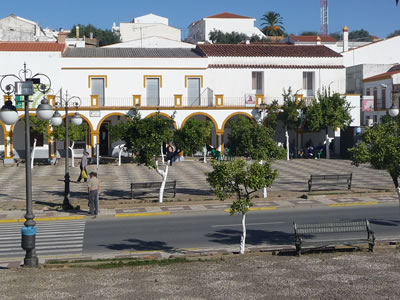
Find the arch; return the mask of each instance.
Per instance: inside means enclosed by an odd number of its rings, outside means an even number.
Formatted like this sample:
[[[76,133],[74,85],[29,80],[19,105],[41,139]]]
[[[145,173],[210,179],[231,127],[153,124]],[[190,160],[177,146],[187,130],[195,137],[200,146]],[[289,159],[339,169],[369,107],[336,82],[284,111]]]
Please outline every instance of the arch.
[[[83,119],[86,121],[89,126],[90,131],[93,132],[94,130],[93,126],[89,119],[85,116],[83,114],[79,114],[82,118]],[[69,113],[68,116],[72,116],[76,113]],[[65,115],[66,114],[62,115],[62,119],[66,118],[65,117]]]
[[[182,128],[188,120],[193,117],[197,115],[202,115],[208,117],[212,122],[213,123],[216,130],[217,131],[219,130],[218,125],[215,119],[210,115],[204,112],[194,112],[186,117],[183,121],[181,125]]]
[[[13,131],[15,127],[15,126],[19,120],[25,117],[25,114],[21,114],[23,115],[19,115],[18,118],[17,122],[15,124],[11,125],[10,130],[10,132],[14,132]],[[29,116],[36,116],[36,114],[34,113],[29,113]]]
[[[225,130],[226,123],[233,117],[237,115],[247,116],[250,120],[251,119],[255,120],[253,116],[246,112],[236,112],[231,114],[224,120],[224,121],[222,125],[222,130]]]
[[[171,119],[173,118],[169,115],[165,113],[161,112],[155,112],[151,113],[144,118],[148,118],[150,117],[158,114],[172,120],[173,121],[173,125],[175,129],[177,129],[177,125],[174,119]]]
[[[100,120],[98,125],[97,128],[96,132],[99,132],[100,130],[100,128],[103,122],[108,118],[112,116],[121,116],[126,117],[126,114],[118,112],[114,112],[112,113],[111,113],[105,116]]]

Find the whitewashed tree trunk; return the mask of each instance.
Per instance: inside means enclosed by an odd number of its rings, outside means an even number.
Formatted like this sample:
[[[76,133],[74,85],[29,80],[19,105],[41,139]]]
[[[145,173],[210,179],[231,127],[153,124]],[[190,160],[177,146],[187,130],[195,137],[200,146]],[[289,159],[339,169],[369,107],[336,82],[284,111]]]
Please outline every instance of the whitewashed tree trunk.
[[[162,142],[161,144],[161,157],[162,165],[164,165],[165,164],[164,159],[163,144]]]
[[[264,187],[263,190],[263,198],[266,199],[268,195],[267,191],[267,187]],[[262,166],[264,163],[264,161],[262,160],[259,162]]]
[[[287,128],[285,130],[286,144],[287,154],[286,156],[288,157],[286,157],[288,161],[290,158],[290,152],[289,148],[290,150],[289,143],[289,136]]]
[[[399,202],[399,208],[400,206],[400,187],[397,187],[396,190],[398,196]]]
[[[243,254],[245,253],[245,249],[246,231],[246,214],[244,213],[242,213],[242,235],[240,245],[240,253]]]
[[[74,148],[75,142],[72,142],[72,145],[69,147],[68,147],[71,152],[71,167],[75,167],[74,161],[75,159],[74,152]],[[68,156],[68,153],[67,154]]]
[[[96,162],[97,172],[99,168],[100,155],[99,150],[99,144],[96,144]]]
[[[203,162],[206,163],[207,163],[207,157],[206,159],[207,152],[207,148],[208,147],[204,146],[203,151]]]
[[[330,154],[329,147],[330,141],[328,133],[326,133],[326,141],[325,139],[326,147],[326,159],[330,159]]]
[[[124,150],[125,144],[121,144],[123,145],[119,145],[118,161],[118,166],[121,166],[121,158],[123,150]]]
[[[162,183],[160,188],[159,197],[159,203],[162,203],[163,201],[163,196],[166,182],[168,173],[168,169],[170,162],[171,161],[167,161],[166,167],[165,170],[163,170],[159,169],[158,165],[158,161],[156,161],[156,170],[158,174],[162,177]]]
[[[31,169],[33,169],[34,165],[34,160],[36,147],[37,139],[34,139],[33,147],[31,155]]]

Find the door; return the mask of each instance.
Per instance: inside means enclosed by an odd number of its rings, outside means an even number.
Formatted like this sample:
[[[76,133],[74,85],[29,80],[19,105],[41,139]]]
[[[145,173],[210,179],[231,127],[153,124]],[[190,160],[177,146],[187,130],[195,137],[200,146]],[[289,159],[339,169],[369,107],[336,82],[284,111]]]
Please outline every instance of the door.
[[[200,78],[189,78],[188,81],[188,102],[189,106],[200,106]]]
[[[100,129],[99,136],[100,134],[100,155],[103,156],[108,156],[109,154],[109,124],[104,122],[101,126]]]

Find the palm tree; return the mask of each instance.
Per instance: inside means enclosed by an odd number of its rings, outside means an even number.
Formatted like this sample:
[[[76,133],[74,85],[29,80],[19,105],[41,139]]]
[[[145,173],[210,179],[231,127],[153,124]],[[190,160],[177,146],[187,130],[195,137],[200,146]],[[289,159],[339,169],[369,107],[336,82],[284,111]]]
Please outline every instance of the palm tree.
[[[269,36],[280,36],[284,35],[284,31],[285,29],[283,26],[283,18],[279,15],[281,14],[272,11],[268,11],[270,12],[265,13],[261,19],[263,21],[264,21],[261,25],[261,26],[265,26],[262,30],[265,35]]]

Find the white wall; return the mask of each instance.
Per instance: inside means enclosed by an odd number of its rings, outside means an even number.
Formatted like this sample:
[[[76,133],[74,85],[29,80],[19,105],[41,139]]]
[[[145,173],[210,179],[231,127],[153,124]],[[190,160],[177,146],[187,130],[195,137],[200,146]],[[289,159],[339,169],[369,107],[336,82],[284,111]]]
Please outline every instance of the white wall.
[[[168,25],[168,18],[167,18],[152,14],[148,14],[146,15],[134,18],[134,23],[152,23],[157,24],[155,23],[161,24]]]
[[[162,37],[158,37],[152,36],[154,37],[149,37],[130,41],[121,43],[113,44],[105,46],[101,48],[195,48],[196,45],[179,41],[167,39]]]
[[[389,38],[384,40],[369,44],[368,45],[351,50],[341,53],[344,57],[344,64],[346,67],[351,66],[362,64],[392,64],[400,62],[400,52],[397,50],[400,49],[400,36],[395,36],[397,37]]]
[[[157,36],[177,41],[181,41],[181,30],[167,25],[161,24],[127,23],[120,23],[120,28],[121,40],[125,42],[133,40],[155,36]]]

